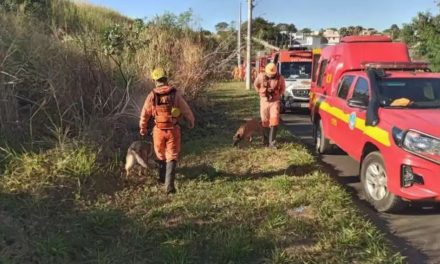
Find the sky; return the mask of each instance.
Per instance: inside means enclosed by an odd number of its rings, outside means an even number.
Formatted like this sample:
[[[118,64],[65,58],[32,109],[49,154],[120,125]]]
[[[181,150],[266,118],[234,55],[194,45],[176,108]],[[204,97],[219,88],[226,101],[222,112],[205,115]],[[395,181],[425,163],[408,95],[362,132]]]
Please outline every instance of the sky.
[[[361,25],[366,28],[374,28],[381,30],[389,28],[391,24],[401,24],[409,22],[419,11],[429,11],[436,14],[439,9],[436,5],[434,0],[301,0],[255,0],[256,6],[254,10],[254,17],[260,16],[272,22],[281,23],[294,23],[299,29],[306,27],[316,30],[323,28]],[[241,1],[243,8],[243,20],[247,19],[246,0],[87,0],[89,2],[114,9],[125,15],[134,18],[150,18],[168,12],[179,14],[191,8],[198,22],[202,28],[213,31],[218,22],[229,22],[238,20],[239,6]]]

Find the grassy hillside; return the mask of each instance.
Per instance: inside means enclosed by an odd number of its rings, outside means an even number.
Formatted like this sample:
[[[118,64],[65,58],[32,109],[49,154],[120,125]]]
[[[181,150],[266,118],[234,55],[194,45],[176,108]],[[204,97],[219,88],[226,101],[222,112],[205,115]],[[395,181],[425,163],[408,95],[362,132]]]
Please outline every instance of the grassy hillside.
[[[111,10],[83,3],[74,3],[64,0],[4,0],[0,4],[0,146],[36,151],[54,147],[62,141],[83,141],[87,146],[90,142],[107,147],[100,153],[109,158],[121,147],[129,142],[132,138],[120,139],[136,129],[141,105],[152,84],[148,77],[153,67],[162,66],[169,72],[174,84],[184,91],[188,99],[194,99],[216,78],[217,66],[221,67],[225,53],[215,41],[190,28],[192,17],[190,11],[180,15],[166,14],[147,21],[129,19]],[[4,159],[0,153],[0,162]]]
[[[89,31],[96,32],[102,32],[108,27],[113,24],[123,24],[131,22],[131,20],[115,11],[104,7],[92,5],[84,1],[49,0],[4,0],[0,5],[0,11],[14,15],[21,15],[44,23],[47,31],[62,30],[70,34]]]
[[[146,177],[133,176],[124,180],[117,168],[117,164],[100,167],[95,155],[97,149],[68,146],[62,151],[53,150],[42,154],[11,155],[4,177],[0,181],[0,263],[82,263],[87,262],[110,263],[358,263],[402,263],[401,256],[392,252],[382,235],[358,213],[351,201],[350,196],[328,176],[316,167],[314,157],[285,130],[280,131],[280,150],[265,149],[258,140],[252,145],[239,150],[231,147],[232,134],[242,120],[257,113],[258,103],[254,94],[246,92],[242,84],[229,83],[218,86],[209,93],[210,102],[198,116],[198,127],[191,131],[184,131],[184,156],[179,165],[177,182],[178,194],[168,197],[156,183],[153,172]]]

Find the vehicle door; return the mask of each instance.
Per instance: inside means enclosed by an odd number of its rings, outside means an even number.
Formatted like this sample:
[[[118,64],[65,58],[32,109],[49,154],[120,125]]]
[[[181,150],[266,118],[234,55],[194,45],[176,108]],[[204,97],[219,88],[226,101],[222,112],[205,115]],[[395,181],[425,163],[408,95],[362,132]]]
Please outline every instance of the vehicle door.
[[[347,125],[347,121],[346,121],[348,113],[347,104],[347,99],[353,86],[355,82],[356,76],[348,74],[342,76],[338,85],[338,87],[334,95],[328,97],[331,108],[328,109],[329,113],[330,121],[330,132],[329,137],[341,148],[345,150],[349,146],[349,142],[347,142],[347,136],[350,136],[350,131]]]
[[[328,64],[328,60],[322,60],[319,65],[318,68],[319,70],[316,75],[316,82],[312,82],[311,86],[310,101],[310,109],[312,120],[313,122],[314,120],[313,119],[315,115],[319,110],[319,103],[315,104],[315,103],[319,98],[324,96],[325,95],[324,90],[324,75]]]
[[[366,113],[369,101],[370,95],[369,81],[364,77],[358,77],[353,88],[348,100],[344,107],[345,107],[345,112],[348,113],[348,123],[346,124],[346,128],[348,132],[345,140],[347,147],[345,150],[349,155],[359,160],[365,143],[367,139],[364,133],[365,127]]]

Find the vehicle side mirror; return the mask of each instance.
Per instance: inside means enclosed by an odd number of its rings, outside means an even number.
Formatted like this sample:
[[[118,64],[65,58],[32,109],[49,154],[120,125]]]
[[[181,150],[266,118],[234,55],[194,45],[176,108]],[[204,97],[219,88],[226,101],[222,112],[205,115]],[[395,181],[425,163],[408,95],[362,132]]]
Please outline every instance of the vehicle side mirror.
[[[368,101],[367,101],[363,99],[353,99],[353,98],[348,100],[347,104],[349,107],[356,108],[366,109],[368,106]]]

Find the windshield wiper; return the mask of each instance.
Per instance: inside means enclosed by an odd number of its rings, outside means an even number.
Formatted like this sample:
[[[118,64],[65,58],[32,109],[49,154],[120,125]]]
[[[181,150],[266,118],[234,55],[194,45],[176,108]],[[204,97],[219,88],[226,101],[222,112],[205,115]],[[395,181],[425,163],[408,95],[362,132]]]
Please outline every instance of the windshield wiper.
[[[440,104],[427,104],[419,103],[415,103],[411,105],[410,104],[409,108],[416,109],[436,109],[440,108]]]
[[[395,106],[385,105],[381,105],[382,108],[389,109],[407,109],[410,107],[408,106]]]

